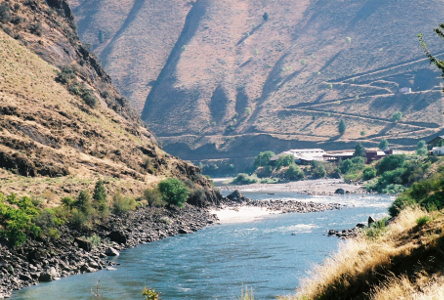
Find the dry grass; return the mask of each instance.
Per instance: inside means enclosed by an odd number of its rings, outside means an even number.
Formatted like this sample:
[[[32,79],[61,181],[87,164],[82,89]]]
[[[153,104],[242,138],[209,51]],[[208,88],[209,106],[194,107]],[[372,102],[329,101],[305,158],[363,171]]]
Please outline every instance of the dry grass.
[[[14,192],[21,196],[27,195],[44,198],[47,205],[52,206],[58,204],[61,197],[78,193],[82,189],[91,189],[99,177],[108,181],[112,190],[119,189],[132,196],[141,195],[143,188],[168,176],[185,177],[187,172],[192,173],[189,165],[170,156],[156,146],[150,138],[151,134],[147,129],[110,109],[95,89],[96,95],[100,100],[97,106],[92,110],[80,98],[69,93],[65,86],[55,81],[57,69],[0,30],[0,107],[0,152],[12,158],[17,157],[24,158],[35,171],[35,177],[21,176],[18,169],[5,166],[9,171],[0,168],[0,192],[8,194]],[[42,172],[45,168],[54,171],[52,176]]]
[[[378,238],[374,239],[367,238],[363,235],[357,239],[350,240],[340,245],[338,252],[325,260],[323,264],[314,268],[310,273],[309,277],[303,280],[296,296],[288,297],[282,299],[344,299],[439,299],[443,288],[438,290],[434,288],[444,281],[441,275],[442,263],[436,264],[443,254],[439,247],[442,241],[443,218],[440,213],[435,213],[433,222],[418,227],[417,221],[420,217],[424,217],[426,213],[418,209],[409,209],[402,212],[393,224],[389,226],[387,232]]]

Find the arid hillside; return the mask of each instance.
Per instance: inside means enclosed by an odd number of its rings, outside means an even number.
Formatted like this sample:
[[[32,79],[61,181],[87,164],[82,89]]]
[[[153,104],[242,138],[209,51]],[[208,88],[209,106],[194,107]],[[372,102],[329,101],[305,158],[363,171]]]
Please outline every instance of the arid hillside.
[[[109,78],[92,55],[79,42],[69,7],[65,1],[30,1],[13,0],[1,4],[0,58],[0,188],[2,193],[8,194],[14,192],[20,196],[25,195],[44,198],[48,205],[56,205],[63,196],[76,195],[80,190],[91,189],[99,178],[104,180],[113,192],[120,189],[125,194],[140,196],[144,188],[167,177],[175,177],[193,181],[200,186],[209,187],[208,181],[202,177],[198,168],[172,157],[159,148],[154,137],[127,105],[126,101],[111,84]]]
[[[162,1],[107,0],[99,1],[70,0],[82,40],[91,46],[117,85],[163,143],[165,150],[187,159],[219,158],[252,156],[263,150],[278,151],[293,147],[321,146],[327,149],[349,147],[359,140],[370,147],[386,137],[392,145],[414,145],[419,140],[443,131],[441,85],[439,74],[431,68],[419,45],[416,35],[422,32],[432,51],[439,56],[442,48],[432,31],[444,18],[444,4],[440,1],[404,1],[388,0],[280,1],[246,0],[214,1],[205,0],[187,1],[176,0]],[[346,123],[345,133],[339,136],[338,125],[341,119]]]

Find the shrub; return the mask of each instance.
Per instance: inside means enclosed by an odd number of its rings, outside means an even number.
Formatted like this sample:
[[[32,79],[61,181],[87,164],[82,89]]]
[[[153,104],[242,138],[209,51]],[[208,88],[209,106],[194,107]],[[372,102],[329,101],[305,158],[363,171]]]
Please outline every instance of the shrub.
[[[374,167],[370,166],[368,167],[366,167],[363,171],[363,178],[366,182],[367,181],[376,177],[376,169]]]
[[[144,190],[144,197],[148,202],[150,206],[155,207],[164,207],[167,203],[162,199],[162,195],[157,187],[155,188],[149,188]]]
[[[89,215],[81,211],[74,208],[72,212],[72,215],[70,219],[70,223],[74,226],[80,230],[85,231],[91,230],[92,228],[92,224],[91,219]]]
[[[97,247],[101,245],[101,237],[95,234],[92,235],[88,237],[86,237],[82,236],[81,238],[87,241],[93,245],[93,246]]]
[[[9,4],[4,2],[0,6],[0,22],[2,23],[6,23],[10,21],[11,19],[11,15],[10,8]]]
[[[42,24],[39,20],[38,22],[34,23],[30,26],[30,32],[40,37],[41,35],[42,37],[42,31],[43,29]]]
[[[74,79],[75,81],[76,76],[74,72],[70,67],[66,66],[65,65],[57,75],[56,80],[56,81],[66,85],[70,84]]]
[[[396,122],[401,121],[401,120],[403,116],[402,112],[399,111],[395,112],[392,116],[392,121]]]
[[[279,182],[279,179],[275,178],[262,178],[260,182],[260,183],[267,184],[274,184]]]
[[[340,135],[343,135],[345,133],[346,129],[346,124],[344,120],[342,119],[341,119],[338,125],[338,131]]]
[[[240,173],[233,179],[232,183],[235,184],[253,184],[258,182],[259,180],[256,175],[249,176],[248,174],[244,173]]]
[[[365,168],[365,160],[363,157],[357,156],[358,157],[354,157],[351,159],[347,159],[339,163],[339,168],[342,174],[348,174],[355,173]]]
[[[275,157],[275,153],[271,151],[264,151],[266,152],[261,152],[255,157],[254,166],[257,167],[266,166],[269,164],[270,160],[274,155]]]
[[[429,211],[440,210],[444,208],[444,174],[441,173],[437,173],[430,178],[413,184],[411,188],[402,193],[393,203],[389,208],[389,212],[391,216],[395,216],[399,214],[400,211],[407,207],[419,205],[420,207],[424,208]]]
[[[386,224],[386,223],[388,219],[387,217],[370,224],[372,225],[364,231],[365,236],[373,240],[376,239],[381,236],[387,231]]]
[[[82,190],[79,194],[76,201],[75,201],[73,206],[77,207],[81,212],[87,215],[88,215],[92,212],[91,201],[91,196],[88,191],[84,190]]]
[[[75,200],[70,197],[65,197],[61,199],[61,201],[63,204],[64,205],[70,209],[74,206],[75,202]]]
[[[56,217],[54,211],[53,211],[49,209],[45,209],[41,214],[36,217],[34,221],[35,225],[39,227],[41,230],[40,236],[44,238],[51,238],[56,239],[60,237],[60,233],[57,229],[57,227],[64,223],[63,220],[60,219]]]
[[[385,157],[376,164],[376,166],[377,174],[380,175],[387,171],[391,171],[396,169],[402,166],[407,157],[404,153],[400,155],[390,155]]]
[[[175,178],[169,178],[160,182],[158,186],[159,190],[162,195],[163,200],[167,202],[169,206],[170,205],[176,205],[182,207],[183,203],[186,202],[188,195],[189,191],[188,190],[181,181]]]
[[[113,212],[117,214],[124,214],[136,209],[137,205],[135,199],[123,196],[120,191],[117,191],[113,196]]]
[[[160,297],[161,293],[156,292],[155,289],[149,289],[145,287],[143,291],[142,290],[142,294],[145,298],[145,300],[158,300],[162,299]]]
[[[432,218],[428,216],[424,216],[419,218],[416,220],[417,225],[421,227],[422,226],[423,226],[428,223],[432,221]]]
[[[416,153],[419,155],[426,155],[427,153],[427,145],[425,141],[423,140],[422,140],[417,143]]]
[[[326,176],[327,174],[325,167],[325,166],[322,162],[313,160],[311,163],[311,171],[313,176],[317,178],[322,178]]]
[[[98,180],[95,186],[93,197],[94,202],[93,204],[96,210],[103,214],[107,212],[108,207],[107,202],[107,195],[106,190],[104,186],[104,184],[102,180]]]
[[[290,165],[285,174],[285,177],[290,180],[300,180],[304,179],[305,175],[303,171],[295,164],[291,164],[293,165]]]
[[[295,160],[294,155],[290,154],[286,154],[279,156],[279,157],[276,162],[276,169],[278,170],[282,167],[286,167],[292,165],[290,164],[294,164]]]

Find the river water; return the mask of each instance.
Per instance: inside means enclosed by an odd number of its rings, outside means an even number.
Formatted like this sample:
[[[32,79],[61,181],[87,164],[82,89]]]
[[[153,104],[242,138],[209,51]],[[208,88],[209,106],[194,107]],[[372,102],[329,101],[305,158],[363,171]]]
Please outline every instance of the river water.
[[[262,192],[249,193],[245,192],[245,196],[255,199],[295,199],[303,201],[328,202],[339,202],[347,205],[345,209],[313,213],[272,215],[249,223],[226,224],[211,226],[190,235],[182,235],[143,245],[124,251],[114,260],[121,265],[114,272],[105,270],[94,273],[74,276],[28,288],[14,293],[12,299],[42,299],[49,300],[72,299],[95,299],[91,292],[98,282],[101,299],[143,299],[141,292],[144,287],[151,287],[162,293],[162,299],[239,299],[243,287],[253,288],[256,299],[274,299],[278,295],[292,294],[302,278],[313,265],[319,263],[338,248],[339,240],[334,237],[327,237],[327,230],[332,229],[348,229],[360,222],[366,222],[369,215],[380,218],[386,215],[387,209],[394,198],[378,195],[351,195],[328,197],[300,195],[292,193],[276,193],[272,195]]]

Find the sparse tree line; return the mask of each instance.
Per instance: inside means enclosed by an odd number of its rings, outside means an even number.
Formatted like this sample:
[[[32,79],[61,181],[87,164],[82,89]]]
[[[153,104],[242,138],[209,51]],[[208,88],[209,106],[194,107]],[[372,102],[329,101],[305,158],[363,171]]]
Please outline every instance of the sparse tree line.
[[[271,151],[265,151],[260,153],[255,158],[254,165],[255,169],[250,175],[246,173],[240,173],[234,178],[232,183],[237,184],[268,183],[276,183],[282,181],[296,181],[308,178],[312,179],[329,177],[332,178],[337,178],[341,177],[350,182],[361,181],[366,182],[365,188],[370,192],[387,193],[400,193],[416,181],[421,179],[429,169],[431,165],[439,159],[436,157],[427,157],[423,156],[427,153],[427,147],[425,141],[420,141],[417,146],[416,155],[407,155],[403,154],[389,155],[378,161],[373,162],[369,164],[366,163],[366,149],[359,143],[357,144],[354,151],[353,157],[349,159],[340,160],[336,163],[314,160],[304,165],[296,165],[294,156],[290,154],[286,154],[279,156],[277,160],[270,160],[276,154]],[[388,141],[384,139],[379,144],[380,150],[388,150],[390,147]]]
[[[96,225],[106,221],[110,214],[123,215],[138,208],[147,206],[159,208],[182,207],[184,203],[190,199],[195,203],[205,200],[206,195],[204,190],[195,185],[191,180],[182,181],[175,178],[167,178],[152,187],[145,189],[143,194],[137,199],[123,195],[119,189],[111,196],[107,194],[104,180],[98,180],[91,195],[90,190],[83,190],[75,197],[65,197],[61,199],[61,205],[54,208],[44,208],[41,199],[26,196],[19,198],[14,192],[7,196],[0,193],[0,238],[7,240],[12,247],[21,246],[28,238],[57,239],[61,236],[58,227],[64,223],[81,231],[88,232]]]

